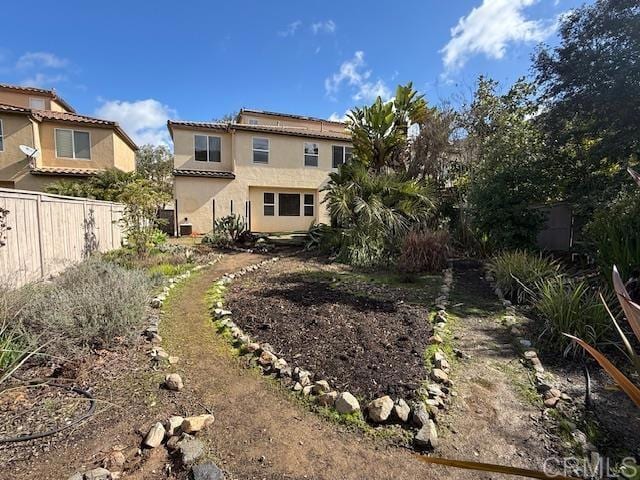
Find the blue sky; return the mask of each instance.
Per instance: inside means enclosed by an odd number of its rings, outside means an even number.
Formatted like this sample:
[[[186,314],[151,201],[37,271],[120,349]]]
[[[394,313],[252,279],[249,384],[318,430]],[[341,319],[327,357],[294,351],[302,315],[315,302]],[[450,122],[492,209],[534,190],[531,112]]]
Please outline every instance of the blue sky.
[[[107,3],[58,0],[53,7],[50,1],[31,0],[29,9],[39,15],[26,15],[21,1],[4,2],[0,51],[0,83],[14,83],[55,89],[80,112],[116,120],[140,143],[159,143],[168,141],[165,125],[167,118],[208,121],[244,107],[337,118],[353,106],[371,102],[376,95],[391,96],[396,85],[411,80],[432,104],[469,97],[478,74],[486,74],[506,84],[530,72],[530,56],[538,42],[555,43],[558,17],[588,0],[500,0],[332,1],[285,1],[245,0],[241,2],[176,1],[157,0],[153,2],[113,0]]]

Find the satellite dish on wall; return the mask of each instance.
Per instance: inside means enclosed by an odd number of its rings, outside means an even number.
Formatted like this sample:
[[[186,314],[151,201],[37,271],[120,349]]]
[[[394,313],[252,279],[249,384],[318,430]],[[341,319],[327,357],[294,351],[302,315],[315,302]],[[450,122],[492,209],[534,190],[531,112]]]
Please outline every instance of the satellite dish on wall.
[[[38,157],[39,153],[40,152],[36,149],[32,147],[25,145],[19,145],[19,147],[22,152],[23,153],[30,158],[34,159]]]

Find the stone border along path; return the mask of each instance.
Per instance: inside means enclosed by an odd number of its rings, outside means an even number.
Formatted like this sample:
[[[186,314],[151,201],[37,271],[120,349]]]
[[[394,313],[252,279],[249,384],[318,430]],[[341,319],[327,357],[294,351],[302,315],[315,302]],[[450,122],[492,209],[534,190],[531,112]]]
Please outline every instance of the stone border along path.
[[[228,284],[234,280],[273,262],[279,261],[279,257],[275,257],[243,268],[233,273],[227,273],[214,283],[210,291],[213,299],[212,313],[220,331],[227,331],[239,347],[241,354],[253,355],[250,365],[258,365],[264,375],[275,375],[284,386],[307,397],[312,396],[321,407],[333,408],[340,414],[358,414],[362,410],[359,401],[349,392],[336,392],[326,380],[313,381],[314,373],[299,366],[291,366],[287,360],[276,355],[272,346],[267,343],[259,343],[251,339],[232,319],[233,312],[224,309],[223,297]],[[443,351],[439,349],[433,353],[432,363],[434,367],[428,374],[426,391],[421,388],[419,392],[421,397],[426,397],[425,402],[415,402],[411,406],[402,398],[394,400],[386,395],[375,399],[368,403],[365,409],[367,419],[375,425],[393,421],[397,423],[412,425],[417,428],[414,438],[414,446],[420,450],[437,448],[438,440],[436,417],[439,408],[444,408],[450,394],[452,383],[447,376],[450,369],[449,363]],[[442,335],[448,334],[446,308],[453,281],[453,270],[450,265],[444,272],[444,280],[439,296],[435,302],[436,312],[433,319],[434,327],[434,334],[429,340],[430,345],[443,343]]]
[[[522,356],[521,362],[529,367],[534,373],[533,385],[543,401],[544,409],[556,409],[561,402],[572,402],[572,398],[557,387],[557,380],[551,372],[545,370],[532,341],[524,337],[522,326],[529,319],[516,309],[510,300],[506,299],[502,291],[495,281],[494,277],[487,268],[485,276],[485,280],[494,288],[494,292],[505,308],[505,313],[503,320],[513,338],[516,345]],[[597,448],[587,440],[588,436],[571,421],[572,430],[571,435],[584,452],[588,454],[597,453]]]

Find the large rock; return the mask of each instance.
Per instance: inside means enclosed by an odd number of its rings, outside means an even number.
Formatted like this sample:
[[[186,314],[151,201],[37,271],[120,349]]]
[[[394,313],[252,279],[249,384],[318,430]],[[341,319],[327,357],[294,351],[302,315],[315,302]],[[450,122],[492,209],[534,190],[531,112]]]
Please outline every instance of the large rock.
[[[175,391],[179,391],[183,389],[184,385],[182,379],[180,375],[176,373],[173,373],[166,375],[164,383],[165,387],[169,390]]]
[[[420,402],[414,406],[412,417],[412,422],[416,427],[421,428],[428,424],[430,420],[430,415],[428,407],[424,403]]]
[[[192,467],[191,474],[193,480],[224,480],[224,474],[220,468],[212,462],[209,462],[201,464]]]
[[[181,426],[184,422],[184,418],[180,416],[171,416],[165,423],[165,428],[167,437],[173,436],[178,434]]]
[[[187,438],[177,443],[177,448],[180,453],[180,457],[183,465],[192,465],[204,455],[205,451],[204,444],[200,441],[196,439],[192,438]]]
[[[394,404],[393,400],[388,396],[385,396],[375,399],[368,404],[367,409],[367,413],[369,418],[373,421],[379,423],[386,421],[389,417],[392,411]]]
[[[339,414],[348,414],[356,412],[360,410],[360,406],[358,401],[351,393],[347,392],[341,392],[337,397],[335,403],[335,407]]]
[[[110,471],[104,468],[97,468],[92,470],[91,470],[84,473],[84,480],[112,480],[112,475]]]
[[[266,350],[263,350],[258,359],[258,363],[263,366],[270,366],[277,358],[274,354]]]
[[[213,423],[215,419],[213,415],[207,414],[195,416],[185,418],[182,424],[181,428],[183,432],[191,434],[199,431],[207,427]]]
[[[393,410],[395,417],[403,423],[408,421],[411,409],[404,399],[398,399],[395,404]]]
[[[159,446],[162,442],[165,436],[166,431],[162,423],[158,422],[151,427],[145,438],[143,443],[145,447],[151,448],[155,448]]]
[[[415,446],[421,449],[430,448],[437,448],[438,444],[438,438],[437,429],[434,422],[430,419],[416,434],[414,440]]]
[[[449,382],[449,378],[447,374],[442,370],[438,368],[434,368],[431,372],[430,375],[431,379],[439,383],[446,384],[450,383]]]

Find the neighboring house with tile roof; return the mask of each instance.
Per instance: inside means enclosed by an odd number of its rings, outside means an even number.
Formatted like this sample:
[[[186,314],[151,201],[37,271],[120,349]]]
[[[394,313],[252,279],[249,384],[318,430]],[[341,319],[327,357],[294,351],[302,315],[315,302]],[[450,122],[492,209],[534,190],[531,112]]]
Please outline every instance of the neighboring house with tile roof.
[[[351,138],[344,123],[298,115],[243,109],[231,123],[215,122],[168,121],[168,128],[174,143],[174,181],[175,211],[177,225],[186,224],[191,225],[194,233],[202,234],[212,230],[214,220],[233,213],[243,216],[253,232],[289,232],[306,230],[315,223],[329,223],[322,190],[329,180],[328,175],[351,157],[352,149]]]
[[[53,90],[0,84],[0,187],[28,190],[43,191],[46,185],[62,178],[81,180],[110,168],[117,168],[126,172],[135,170],[135,154],[138,148],[132,140],[116,122],[91,117],[79,114]],[[21,151],[20,144],[37,149],[38,154],[31,158]]]

